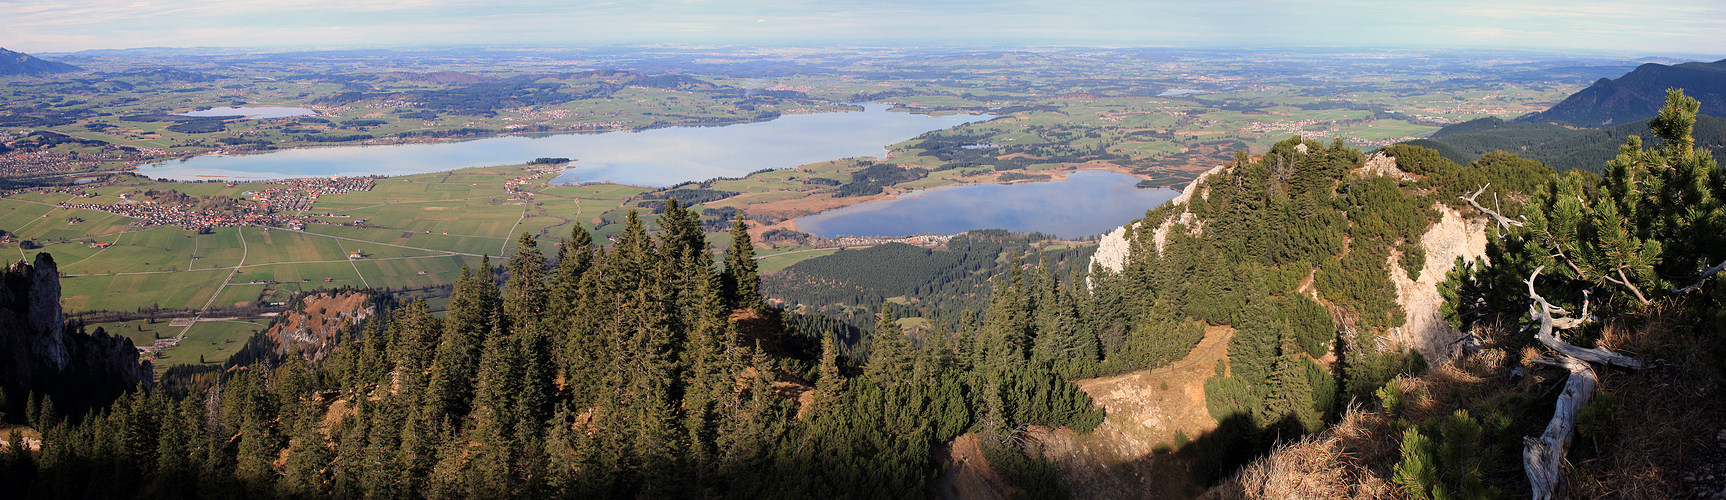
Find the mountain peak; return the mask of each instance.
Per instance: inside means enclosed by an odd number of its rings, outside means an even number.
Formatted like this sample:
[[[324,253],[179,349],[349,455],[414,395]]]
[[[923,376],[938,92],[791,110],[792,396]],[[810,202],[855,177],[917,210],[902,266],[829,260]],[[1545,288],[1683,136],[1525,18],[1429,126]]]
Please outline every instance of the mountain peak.
[[[1673,65],[1647,63],[1615,80],[1603,78],[1590,86],[1568,97],[1548,110],[1520,118],[1524,122],[1557,122],[1574,126],[1591,127],[1615,126],[1653,117],[1664,103],[1666,88],[1682,88],[1686,94],[1701,101],[1703,110],[1726,110],[1726,60],[1713,62],[1690,62]]]
[[[65,63],[43,60],[27,54],[0,48],[0,76],[42,76],[61,73],[81,71],[81,68]]]

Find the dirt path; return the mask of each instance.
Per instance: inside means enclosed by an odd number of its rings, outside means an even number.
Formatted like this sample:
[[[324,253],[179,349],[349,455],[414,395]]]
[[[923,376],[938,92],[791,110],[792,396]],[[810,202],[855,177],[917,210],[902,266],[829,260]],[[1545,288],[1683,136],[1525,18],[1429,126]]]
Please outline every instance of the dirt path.
[[[1076,381],[1108,414],[1104,423],[1091,433],[1081,436],[1062,428],[1037,436],[1044,442],[1050,461],[1075,489],[1076,496],[1086,498],[1172,498],[1193,497],[1202,492],[1201,486],[1193,483],[1182,458],[1168,452],[1217,428],[1205,407],[1204,380],[1212,374],[1217,361],[1226,358],[1228,341],[1234,330],[1226,326],[1207,327],[1204,338],[1185,358],[1169,366],[1109,377]]]
[[[530,214],[531,203],[524,205],[521,217],[514,223],[504,239],[504,243],[500,247],[500,252],[497,254],[501,257],[507,253],[509,244],[515,240],[506,236],[513,235],[515,230]]]
[[[1206,369],[1204,376],[1209,376],[1217,359],[1221,359],[1226,355],[1227,341],[1232,332],[1232,328],[1220,327],[1213,327],[1207,330],[1206,335],[1201,341],[1185,358],[1174,364],[1153,370],[1133,372],[1110,377],[1080,380],[1075,382],[1083,388],[1109,386],[1137,377],[1154,376],[1189,370],[1195,367],[1202,367]],[[1226,334],[1212,334],[1217,330],[1227,330]]]
[[[357,263],[355,259],[349,257],[348,261],[358,277],[361,279],[362,283],[365,287],[370,288],[369,282],[365,279],[363,275],[357,267]],[[344,253],[348,252],[343,244],[338,240],[337,242],[339,250]]]

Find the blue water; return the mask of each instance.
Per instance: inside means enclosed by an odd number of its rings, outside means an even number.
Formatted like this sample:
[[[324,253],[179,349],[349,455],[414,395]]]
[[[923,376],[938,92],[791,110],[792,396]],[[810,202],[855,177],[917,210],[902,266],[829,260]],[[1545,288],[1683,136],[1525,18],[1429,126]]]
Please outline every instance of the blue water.
[[[316,111],[306,108],[288,107],[260,106],[258,107],[219,107],[198,111],[179,113],[180,116],[207,117],[242,116],[248,119],[263,119],[314,115]]]
[[[887,105],[869,103],[864,111],[789,115],[768,121],[724,126],[680,127],[588,134],[563,134],[533,137],[510,136],[451,143],[306,148],[243,156],[201,156],[182,161],[139,167],[139,173],[153,178],[181,180],[219,179],[234,180],[340,176],[397,175],[454,170],[462,168],[523,163],[541,157],[559,157],[577,160],[553,182],[611,182],[647,186],[664,186],[719,177],[739,177],[758,170],[788,168],[821,161],[852,157],[876,157],[885,153],[885,147],[927,132],[991,118],[987,115],[963,114],[937,117],[886,111]]]
[[[954,186],[921,191],[892,200],[854,205],[795,220],[799,230],[822,237],[855,236],[875,236],[892,237],[922,234],[954,234],[977,229],[1003,229],[1020,232],[1042,232],[1065,238],[1074,238],[1104,233],[1174,198],[1179,192],[1169,189],[1139,189],[1134,186],[1140,179],[1129,175],[1099,170],[1072,172],[1065,181]]]

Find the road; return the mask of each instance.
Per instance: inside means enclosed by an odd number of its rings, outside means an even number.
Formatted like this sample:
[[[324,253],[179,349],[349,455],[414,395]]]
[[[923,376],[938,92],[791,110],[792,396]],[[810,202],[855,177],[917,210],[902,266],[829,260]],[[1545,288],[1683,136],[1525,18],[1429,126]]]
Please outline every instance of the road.
[[[192,327],[196,325],[197,320],[208,310],[231,282],[245,262],[249,254],[249,246],[243,234],[243,228],[236,227],[236,231],[242,244],[242,256],[238,264],[232,268],[230,274],[225,278],[223,283],[217,288],[210,298],[194,317],[194,321],[190,324],[177,335],[175,343],[177,345],[181,342]]]

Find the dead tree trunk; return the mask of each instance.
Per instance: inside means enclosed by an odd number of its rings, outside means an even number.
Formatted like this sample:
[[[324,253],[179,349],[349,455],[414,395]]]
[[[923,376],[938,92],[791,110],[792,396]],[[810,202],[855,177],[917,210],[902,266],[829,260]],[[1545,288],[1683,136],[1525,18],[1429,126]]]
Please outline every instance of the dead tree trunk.
[[[1563,458],[1574,434],[1575,417],[1580,408],[1589,404],[1597,385],[1597,376],[1587,363],[1562,355],[1538,357],[1535,362],[1564,368],[1570,371],[1563,393],[1559,396],[1553,417],[1539,438],[1525,437],[1523,458],[1526,474],[1531,484],[1534,499],[1543,500],[1552,498],[1560,480]]]
[[[1556,318],[1554,314],[1566,312],[1552,305],[1536,292],[1533,283],[1545,266],[1536,268],[1527,281],[1529,296],[1535,301],[1530,313],[1541,323],[1536,338],[1555,353],[1535,359],[1536,363],[1562,367],[1570,372],[1563,392],[1557,402],[1553,417],[1539,438],[1525,437],[1523,458],[1526,474],[1531,484],[1533,499],[1542,500],[1553,498],[1559,480],[1564,457],[1573,435],[1577,412],[1590,401],[1598,383],[1597,375],[1584,360],[1639,370],[1642,366],[1639,361],[1601,347],[1585,349],[1568,344],[1555,335],[1555,323],[1560,323],[1563,328],[1575,327],[1587,320],[1586,313],[1580,318]]]

